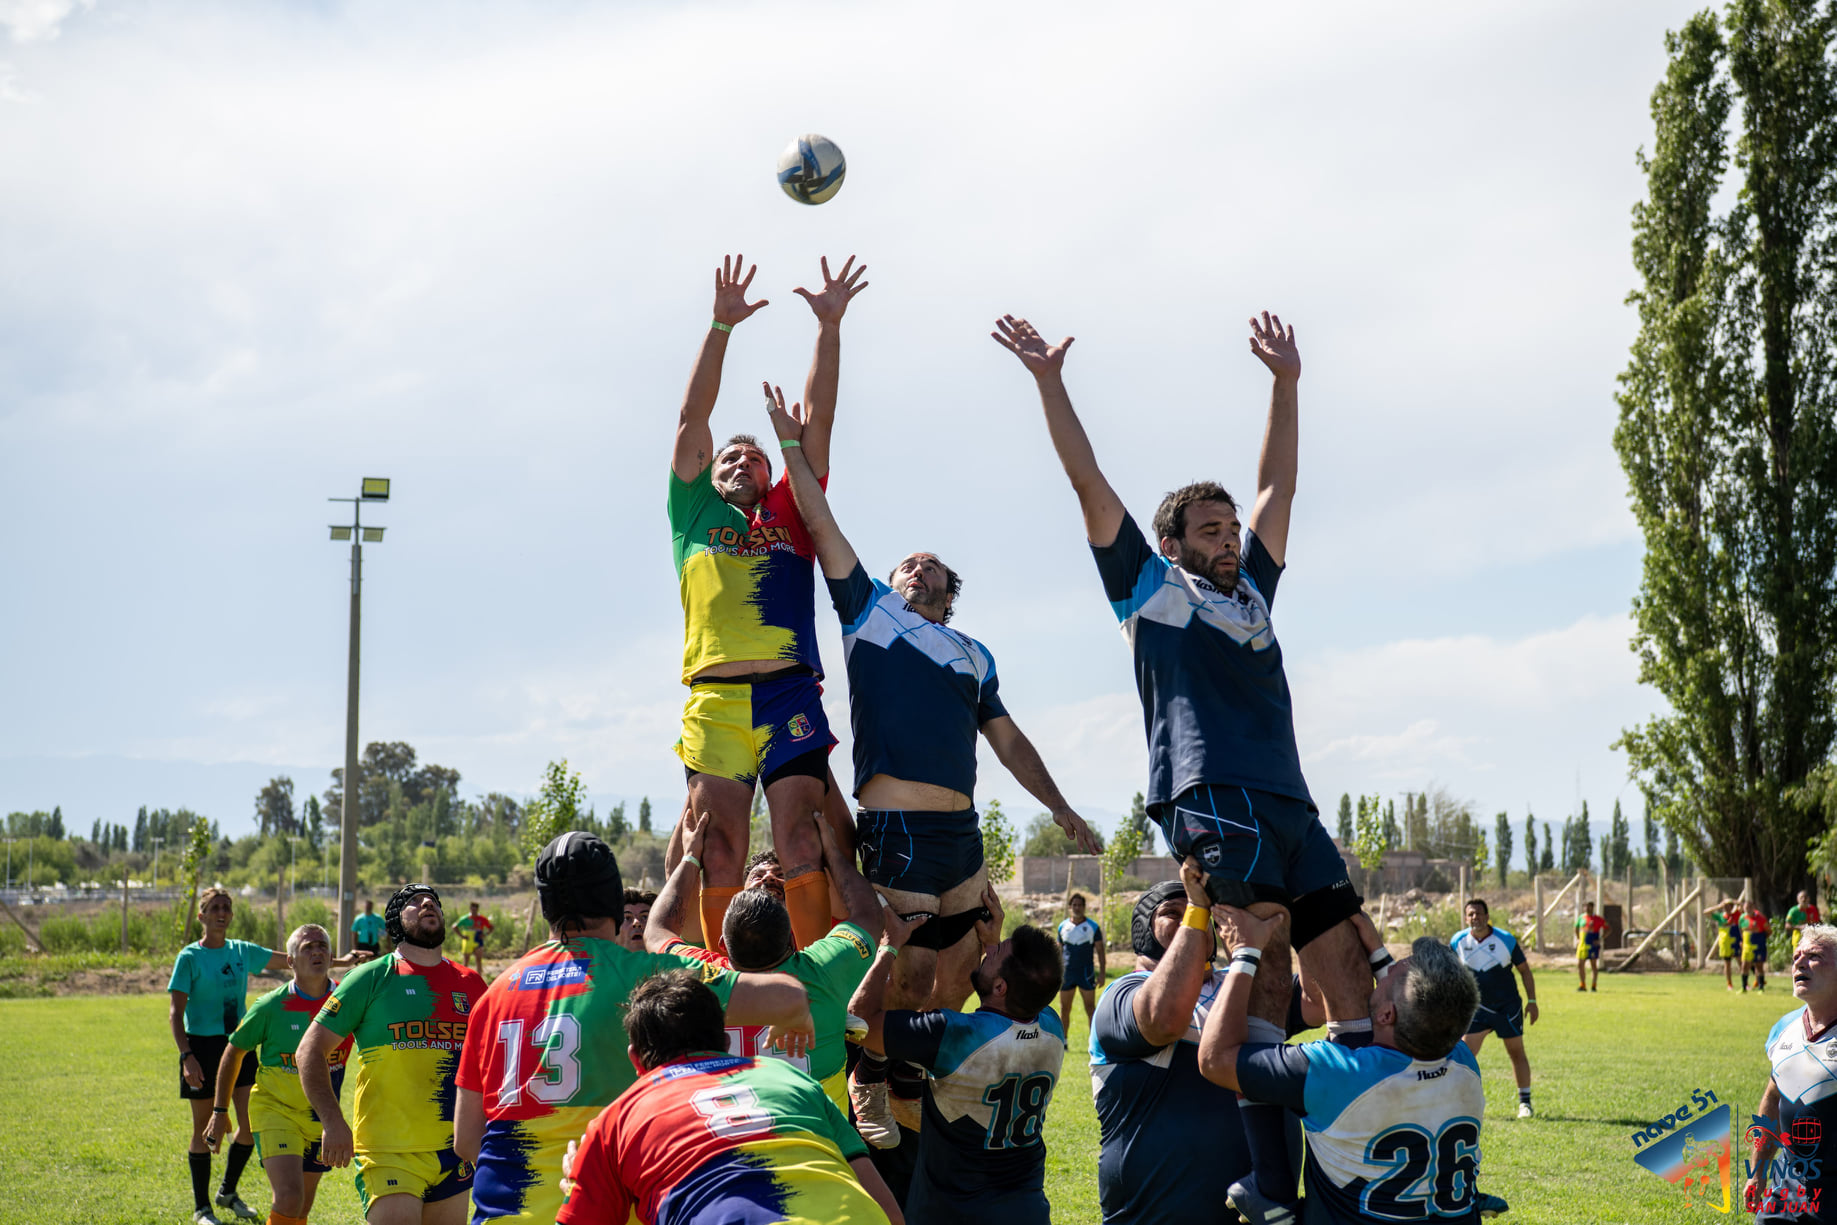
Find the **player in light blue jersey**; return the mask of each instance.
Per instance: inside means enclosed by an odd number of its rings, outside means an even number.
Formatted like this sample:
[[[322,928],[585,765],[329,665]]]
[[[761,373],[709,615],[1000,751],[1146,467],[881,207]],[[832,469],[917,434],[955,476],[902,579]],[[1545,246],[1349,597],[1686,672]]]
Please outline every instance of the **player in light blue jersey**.
[[[1814,923],[1803,928],[1791,965],[1793,994],[1803,1005],[1778,1020],[1769,1032],[1765,1049],[1772,1071],[1748,1137],[1753,1144],[1744,1196],[1744,1209],[1756,1213],[1756,1225],[1806,1225],[1837,1220],[1837,1198],[1824,1200],[1825,1193],[1837,1197],[1837,1152],[1823,1144],[1837,1134],[1837,966],[1837,927]]]
[[[1473,973],[1480,991],[1480,1002],[1464,1040],[1476,1058],[1488,1032],[1499,1035],[1512,1066],[1519,1096],[1517,1118],[1533,1118],[1530,1066],[1524,1044],[1526,1025],[1535,1023],[1539,1016],[1533,974],[1522,948],[1511,934],[1490,925],[1489,905],[1481,898],[1467,901],[1463,914],[1469,926],[1456,933],[1449,946]],[[1523,978],[1525,997],[1522,1006],[1513,971]]]
[[[918,1156],[904,1208],[908,1221],[925,1222],[984,1220],[1009,1225],[1050,1225],[1050,1208],[1044,1192],[1044,1117],[1062,1066],[1064,1032],[1050,1005],[1062,973],[1059,949],[1048,933],[1024,924],[1003,940],[1001,905],[991,889],[982,898],[990,916],[975,928],[986,955],[971,977],[981,1005],[976,1012],[885,1010],[886,987],[898,951],[912,927],[896,916],[888,917],[886,943],[856,998],[856,1009],[867,1022],[866,1050],[922,1065],[926,1072]]]
[[[1278,1103],[1300,1115],[1308,1139],[1302,1219],[1307,1225],[1349,1225],[1373,1221],[1475,1222],[1504,1208],[1503,1200],[1483,1203],[1477,1185],[1481,1161],[1481,1127],[1485,1104],[1477,1062],[1461,1040],[1480,998],[1474,978],[1450,948],[1425,936],[1381,978],[1371,997],[1373,1044],[1355,1050],[1329,1041],[1294,1045],[1250,1043],[1247,1006],[1261,953],[1281,924],[1221,905],[1213,910],[1231,957],[1223,990],[1207,1021],[1199,1049],[1199,1066],[1206,1078],[1260,1100]]]
[[[1082,818],[1070,808],[1036,750],[1001,703],[994,657],[986,646],[949,625],[960,578],[932,553],[913,553],[900,562],[886,583],[870,577],[836,522],[826,495],[799,444],[804,428],[800,406],[786,407],[781,390],[767,387],[767,406],[785,458],[786,474],[841,619],[850,688],[858,842],[864,874],[897,914],[931,916],[918,927],[894,974],[889,1007],[958,1010],[966,1000],[978,949],[970,938],[987,882],[978,814],[974,804],[979,736],[987,739],[997,758],[1049,811],[1065,835],[1088,854],[1101,849]],[[859,1063],[849,1093],[865,1137],[882,1148],[897,1142],[887,1087],[915,1121],[923,1080],[919,1070],[868,1058]]]

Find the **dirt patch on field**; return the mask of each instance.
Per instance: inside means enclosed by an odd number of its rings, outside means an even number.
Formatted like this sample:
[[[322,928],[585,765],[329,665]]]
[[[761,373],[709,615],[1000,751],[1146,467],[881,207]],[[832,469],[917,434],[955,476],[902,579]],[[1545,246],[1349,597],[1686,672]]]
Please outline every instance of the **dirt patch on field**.
[[[170,966],[149,965],[119,970],[114,968],[77,970],[60,981],[44,983],[54,995],[124,995],[164,993],[171,976]]]

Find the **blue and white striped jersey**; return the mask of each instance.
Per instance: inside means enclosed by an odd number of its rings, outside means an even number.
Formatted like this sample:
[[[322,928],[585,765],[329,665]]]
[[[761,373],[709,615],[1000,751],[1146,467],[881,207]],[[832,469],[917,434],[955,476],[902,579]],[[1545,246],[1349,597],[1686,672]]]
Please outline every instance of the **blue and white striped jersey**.
[[[988,649],[967,635],[923,617],[885,583],[870,577],[859,563],[846,579],[827,581],[841,623],[849,681],[856,791],[876,774],[949,788],[974,799],[977,738],[983,724],[1007,713],[999,697],[995,663]]]
[[[1046,1225],[1049,1215],[1044,1192],[1044,1116],[1062,1065],[1065,1037],[1059,1018],[1050,1007],[1028,1022],[1017,1021],[986,1008],[969,1014],[941,1010],[888,1012],[883,1025],[886,1056],[918,1064],[927,1070],[919,1153],[905,1209],[909,1220],[998,1219],[1005,1225],[1033,1222]]]
[[[1495,1012],[1515,1013],[1521,1004],[1513,967],[1526,964],[1526,956],[1513,935],[1493,926],[1485,939],[1475,940],[1471,928],[1464,928],[1451,939],[1450,946],[1460,959],[1473,973],[1480,990],[1480,1006]]]
[[[1169,802],[1190,787],[1204,783],[1248,787],[1311,802],[1301,770],[1295,740],[1290,693],[1269,613],[1281,571],[1254,533],[1246,532],[1238,583],[1229,593],[1156,553],[1132,517],[1126,514],[1114,543],[1092,549],[1107,596],[1132,651],[1148,741],[1150,776],[1146,800],[1150,807]]]
[[[1355,1049],[1324,1041],[1295,1045],[1250,1045],[1240,1048],[1237,1068],[1241,1090],[1252,1099],[1280,1104],[1300,1114],[1307,1137],[1307,1225],[1353,1225],[1373,1221],[1477,1222],[1476,1183],[1480,1166],[1480,1130],[1485,1104],[1477,1061],[1463,1042],[1441,1060],[1418,1060],[1393,1048],[1373,1045]]]

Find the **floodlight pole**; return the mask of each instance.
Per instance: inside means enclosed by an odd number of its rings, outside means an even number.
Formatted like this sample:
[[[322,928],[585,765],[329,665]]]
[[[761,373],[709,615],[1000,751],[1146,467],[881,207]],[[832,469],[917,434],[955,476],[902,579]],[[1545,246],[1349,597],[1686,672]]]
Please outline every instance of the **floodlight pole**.
[[[360,786],[358,758],[359,723],[358,719],[361,622],[361,578],[363,529],[361,523],[361,506],[366,497],[360,492],[360,497],[327,499],[352,502],[350,594],[345,760],[342,784],[340,885],[337,911],[339,931],[334,944],[341,955],[351,953],[358,860],[357,839]],[[380,500],[387,500],[386,484]]]

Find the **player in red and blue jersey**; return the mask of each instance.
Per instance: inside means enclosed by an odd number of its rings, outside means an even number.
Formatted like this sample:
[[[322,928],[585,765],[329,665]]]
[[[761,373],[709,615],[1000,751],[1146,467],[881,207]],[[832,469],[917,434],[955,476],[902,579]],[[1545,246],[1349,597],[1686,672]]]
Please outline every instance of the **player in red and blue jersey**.
[[[1585,913],[1576,919],[1578,975],[1579,979],[1578,991],[1598,991],[1599,960],[1607,924],[1605,919],[1596,913],[1594,902],[1584,902]],[[1589,971],[1592,966],[1593,984],[1589,978]]]
[[[651,977],[632,992],[623,1023],[638,1081],[592,1122],[572,1166],[572,1183],[556,1218],[558,1225],[622,1225],[634,1217],[645,1225],[777,1225],[781,1223],[903,1224],[903,1215],[867,1155],[867,1146],[813,1079],[780,1060],[757,1060],[727,1053],[725,1022],[719,1002],[690,970]]]
[[[561,1200],[557,1182],[566,1145],[634,1081],[634,1071],[624,1054],[623,1009],[635,986],[656,974],[689,968],[704,975],[717,1003],[728,1007],[734,1020],[805,1029],[809,1015],[802,986],[781,975],[735,974],[677,957],[630,950],[617,939],[626,895],[612,849],[592,834],[574,830],[553,840],[536,858],[537,892],[552,938],[517,961],[491,985],[473,1008],[456,1078],[454,1148],[460,1158],[477,1163],[473,1183],[474,1221],[522,1225],[553,1221]]]

